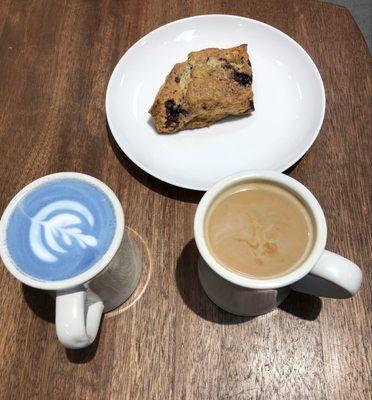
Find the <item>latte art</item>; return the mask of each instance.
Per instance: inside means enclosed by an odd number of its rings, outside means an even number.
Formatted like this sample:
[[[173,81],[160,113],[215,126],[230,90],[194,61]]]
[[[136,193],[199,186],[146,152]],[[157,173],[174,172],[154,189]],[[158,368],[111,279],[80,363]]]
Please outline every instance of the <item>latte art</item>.
[[[37,257],[43,261],[50,262],[55,262],[59,259],[50,250],[54,251],[56,253],[65,253],[75,245],[79,245],[83,250],[88,246],[94,247],[97,246],[97,239],[93,236],[83,234],[82,229],[78,227],[83,223],[82,217],[86,219],[90,226],[94,226],[94,217],[87,208],[78,202],[65,200],[66,201],[57,201],[44,207],[32,219],[29,237],[31,249]],[[57,213],[57,214],[48,219],[49,215]],[[62,241],[64,243],[63,247],[58,243]],[[42,236],[44,232],[44,240],[43,240]],[[45,246],[44,241],[49,248]]]
[[[42,280],[56,280],[67,279],[80,274],[93,266],[105,253],[112,242],[116,227],[116,219],[112,204],[106,194],[92,184],[76,179],[61,179],[40,186],[26,195],[17,205],[10,218],[7,231],[7,245],[11,256],[18,269],[34,278]]]

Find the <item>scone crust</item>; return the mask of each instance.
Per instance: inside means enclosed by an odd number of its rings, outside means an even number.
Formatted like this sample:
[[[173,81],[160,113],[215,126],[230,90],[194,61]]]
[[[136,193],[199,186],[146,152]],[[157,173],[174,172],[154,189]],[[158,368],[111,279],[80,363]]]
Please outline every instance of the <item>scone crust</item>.
[[[164,83],[160,89],[149,112],[153,118],[157,131],[163,133],[172,133],[180,130],[207,126],[229,115],[241,115],[248,114],[254,110],[252,86],[252,69],[247,50],[247,44],[227,49],[210,48],[190,53],[186,62],[176,64],[168,75]]]

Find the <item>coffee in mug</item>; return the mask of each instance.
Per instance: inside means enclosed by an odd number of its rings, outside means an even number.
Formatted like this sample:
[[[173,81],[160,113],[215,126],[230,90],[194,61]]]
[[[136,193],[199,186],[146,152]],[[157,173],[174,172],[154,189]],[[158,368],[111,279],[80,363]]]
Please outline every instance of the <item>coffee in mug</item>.
[[[207,246],[215,259],[224,267],[234,272],[254,278],[272,278],[284,275],[298,267],[308,256],[313,246],[314,240],[314,223],[310,212],[300,199],[293,193],[277,184],[261,181],[252,181],[231,187],[219,195],[215,200],[208,211],[205,223],[205,233]]]
[[[221,308],[236,315],[254,316],[270,312],[282,302],[292,290],[323,297],[344,298],[354,295],[360,288],[362,277],[361,269],[351,261],[339,255],[325,249],[327,234],[326,220],[320,205],[314,196],[305,186],[287,175],[272,171],[245,171],[225,178],[208,190],[202,198],[197,208],[194,223],[195,242],[200,253],[198,261],[198,273],[201,285],[210,299]]]

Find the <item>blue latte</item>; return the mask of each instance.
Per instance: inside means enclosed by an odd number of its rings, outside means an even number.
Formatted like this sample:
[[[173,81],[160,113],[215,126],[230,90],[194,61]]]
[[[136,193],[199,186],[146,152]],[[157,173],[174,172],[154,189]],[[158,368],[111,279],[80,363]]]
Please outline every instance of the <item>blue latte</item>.
[[[40,186],[28,194],[19,202],[10,218],[7,230],[7,245],[11,256],[19,269],[24,273],[36,279],[52,281],[71,278],[78,275],[92,267],[105,253],[109,247],[113,239],[116,227],[116,220],[113,207],[107,195],[95,186],[79,179],[60,179]]]

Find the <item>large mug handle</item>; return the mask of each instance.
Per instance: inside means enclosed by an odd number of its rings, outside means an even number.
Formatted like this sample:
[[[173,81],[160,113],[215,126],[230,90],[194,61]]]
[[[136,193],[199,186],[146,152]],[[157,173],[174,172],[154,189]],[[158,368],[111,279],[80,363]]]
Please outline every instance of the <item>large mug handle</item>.
[[[56,296],[56,329],[58,338],[63,345],[67,348],[74,349],[83,348],[89,346],[95,339],[99,328],[104,305],[102,301],[94,292],[87,288],[80,286],[80,287],[62,291],[57,291]]]
[[[351,261],[335,253],[325,250],[320,258],[308,275],[291,285],[291,288],[296,291],[321,297],[338,298],[347,298],[352,296],[360,289],[362,278],[362,272],[358,266]]]

